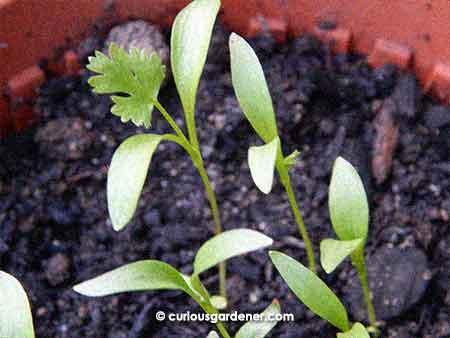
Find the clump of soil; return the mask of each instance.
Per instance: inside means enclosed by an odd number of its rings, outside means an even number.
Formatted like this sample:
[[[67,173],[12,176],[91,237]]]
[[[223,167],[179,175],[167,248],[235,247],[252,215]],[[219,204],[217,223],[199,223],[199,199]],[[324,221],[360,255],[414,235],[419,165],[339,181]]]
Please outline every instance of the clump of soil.
[[[70,289],[72,285],[129,262],[150,258],[163,260],[186,273],[190,273],[195,250],[213,234],[211,215],[197,174],[185,153],[176,145],[164,143],[155,154],[137,214],[131,225],[119,233],[113,232],[106,210],[106,173],[113,151],[124,139],[137,131],[132,124],[123,124],[109,113],[110,99],[93,95],[87,83],[88,72],[78,78],[52,78],[42,88],[37,108],[42,112],[42,122],[33,130],[2,141],[0,171],[0,258],[2,268],[19,278],[24,284],[33,305],[37,337],[147,338],[152,337],[205,337],[211,326],[205,323],[156,322],[155,314],[158,310],[170,312],[201,311],[187,297],[177,292],[144,292],[93,299],[79,296]],[[327,193],[332,163],[338,155],[344,156],[357,167],[366,184],[371,204],[370,234],[367,252],[371,256],[384,247],[420,251],[424,258],[420,262],[429,267],[429,283],[424,295],[417,296],[417,302],[402,310],[401,315],[384,322],[382,337],[449,337],[450,293],[448,280],[450,264],[449,217],[450,209],[449,108],[436,105],[418,92],[415,80],[388,65],[374,71],[369,68],[365,59],[357,56],[330,55],[327,47],[305,35],[281,47],[265,36],[251,42],[261,58],[273,97],[286,154],[295,149],[301,150],[300,159],[292,170],[293,181],[305,219],[317,250],[321,238],[333,236],[327,208]],[[231,85],[227,47],[227,33],[219,26],[214,36],[210,55],[199,90],[197,116],[199,135],[209,174],[217,192],[225,229],[243,227],[257,229],[274,238],[274,247],[304,262],[306,258],[288,203],[279,184],[268,197],[257,190],[251,180],[246,160],[247,148],[258,141],[239,109]],[[332,337],[334,329],[308,311],[292,294],[273,268],[265,251],[230,260],[228,278],[230,311],[259,312],[274,298],[279,298],[284,312],[295,314],[296,322],[280,323],[269,336],[281,338]],[[353,273],[348,263],[331,275],[320,274],[339,296],[343,296]],[[183,117],[174,85],[170,81],[160,96],[170,112],[181,122]],[[393,134],[391,130],[398,131],[394,146],[378,146],[379,133]],[[387,99],[394,102],[386,123],[374,124]],[[163,118],[153,113],[154,132],[169,132]],[[213,270],[204,276],[207,287],[216,290],[218,278]],[[230,325],[232,332],[241,324],[234,323]],[[383,175],[375,178],[378,169]]]

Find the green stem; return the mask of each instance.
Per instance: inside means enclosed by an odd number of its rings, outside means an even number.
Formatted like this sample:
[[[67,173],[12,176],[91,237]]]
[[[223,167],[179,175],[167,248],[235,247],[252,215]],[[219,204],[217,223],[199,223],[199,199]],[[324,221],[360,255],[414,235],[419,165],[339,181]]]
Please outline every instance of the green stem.
[[[367,271],[365,262],[363,249],[355,252],[352,256],[352,263],[357,271],[359,277],[365,300],[367,307],[368,316],[370,324],[375,328],[377,328],[376,316],[373,304],[370,293],[369,285],[368,284]]]
[[[280,173],[281,180],[287,193],[289,202],[296,221],[298,225],[301,236],[304,241],[308,259],[309,269],[315,273],[316,273],[316,266],[314,253],[312,244],[307,231],[301,214],[298,206],[292,186],[290,178],[288,173]]]

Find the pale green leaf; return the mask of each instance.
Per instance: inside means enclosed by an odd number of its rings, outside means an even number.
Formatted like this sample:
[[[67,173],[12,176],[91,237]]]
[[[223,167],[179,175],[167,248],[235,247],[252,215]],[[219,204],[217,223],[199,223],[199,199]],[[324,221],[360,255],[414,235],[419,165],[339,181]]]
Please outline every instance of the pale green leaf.
[[[280,305],[278,301],[274,300],[261,314],[267,320],[256,321],[252,321],[248,322],[242,326],[236,334],[235,338],[262,338],[266,337],[269,332],[276,326],[277,322],[273,317],[280,313]]]
[[[283,161],[285,166],[289,167],[288,168],[292,166],[296,163],[297,159],[297,158],[300,154],[301,153],[297,150],[296,150],[289,155],[285,157]]]
[[[273,183],[275,166],[277,156],[277,152],[279,148],[279,138],[277,137],[269,143],[261,146],[254,146],[249,148],[248,155],[248,161],[251,174],[252,178],[256,185],[263,193],[267,194],[271,191]]]
[[[253,251],[267,247],[273,244],[272,239],[263,234],[253,230],[247,229],[236,229],[227,231],[215,236],[203,244],[197,252],[194,263],[194,274],[199,274],[230,258]]]
[[[246,117],[259,136],[267,143],[271,142],[278,134],[274,110],[272,100],[267,85],[263,70],[257,56],[249,44],[243,38],[236,34],[232,33],[229,40],[231,63],[232,83],[241,108]]]
[[[227,308],[227,300],[225,297],[218,295],[214,295],[216,296],[211,296],[209,300],[210,300],[211,305],[216,309],[219,310],[223,310]]]
[[[123,122],[132,121],[135,125],[139,126],[143,125],[147,127],[151,126],[151,113],[153,109],[153,103],[157,98],[161,84],[164,78],[164,67],[155,52],[151,56],[147,56],[144,52],[137,49],[132,49],[129,54],[123,49],[112,43],[109,50],[110,58],[97,50],[95,56],[89,58],[88,69],[101,75],[92,76],[89,80],[89,84],[93,87],[93,91],[100,94],[120,94],[116,96],[112,96],[113,105],[111,111],[115,115],[120,117]]]
[[[364,239],[359,239],[347,241],[344,241],[332,239],[324,239],[320,244],[320,254],[321,264],[324,270],[328,273],[333,272],[338,265],[347,257],[350,255],[359,247],[364,243]]]
[[[152,156],[159,143],[164,138],[160,135],[150,134],[140,134],[128,138],[121,144],[115,152],[108,172],[107,187],[107,191],[108,207],[113,226],[116,231],[123,229],[132,218],[137,207],[139,198],[143,188]]]
[[[26,293],[19,281],[9,274],[2,271],[0,271],[0,338],[33,338],[35,337],[30,306]]]
[[[181,290],[191,295],[192,291],[185,279],[189,277],[184,276],[171,266],[163,262],[154,260],[144,260],[128,264],[89,280],[79,284],[74,287],[75,291],[83,295],[92,297],[105,296],[124,292],[137,291],[146,291],[166,289],[175,290]]]
[[[207,338],[220,338],[220,337],[215,331],[211,331],[208,335]]]
[[[349,330],[348,315],[343,305],[337,297],[320,278],[315,275],[314,273],[292,258],[280,252],[273,251],[269,253],[273,263],[278,271],[289,287],[300,300],[313,312],[343,331]]]
[[[207,55],[212,33],[215,20],[220,7],[220,0],[194,0],[179,13],[176,18],[173,25],[171,39],[171,62],[172,70],[177,89],[180,96],[185,113],[188,114],[188,121],[192,121],[194,113],[196,97],[199,81],[203,70]]]
[[[355,323],[350,331],[349,331],[342,333],[338,333],[337,336],[339,338],[370,338],[370,336],[365,327],[360,323]]]
[[[362,181],[354,167],[342,157],[338,157],[334,164],[331,182],[329,190],[329,205],[330,215],[333,227],[336,233],[341,240],[352,240],[362,238],[365,240],[367,238],[368,228],[369,212],[367,198]]]

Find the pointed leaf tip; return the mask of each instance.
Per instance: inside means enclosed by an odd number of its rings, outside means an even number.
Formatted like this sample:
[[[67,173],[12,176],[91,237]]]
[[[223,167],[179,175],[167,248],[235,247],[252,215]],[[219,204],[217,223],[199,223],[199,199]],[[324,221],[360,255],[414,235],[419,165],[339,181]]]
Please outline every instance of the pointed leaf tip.
[[[364,239],[359,239],[347,241],[343,241],[332,239],[324,239],[320,244],[320,256],[321,264],[324,270],[328,273],[333,272],[336,268],[344,259],[350,255],[364,243]]]
[[[370,338],[370,336],[365,327],[360,323],[355,323],[352,328],[352,329],[346,332],[342,333],[338,333],[337,336],[339,338]]]
[[[254,146],[249,148],[248,155],[248,161],[251,174],[252,178],[256,185],[262,192],[266,194],[270,193],[273,184],[275,165],[277,156],[277,152],[279,148],[279,139],[277,136],[274,140],[267,144],[260,146]]]

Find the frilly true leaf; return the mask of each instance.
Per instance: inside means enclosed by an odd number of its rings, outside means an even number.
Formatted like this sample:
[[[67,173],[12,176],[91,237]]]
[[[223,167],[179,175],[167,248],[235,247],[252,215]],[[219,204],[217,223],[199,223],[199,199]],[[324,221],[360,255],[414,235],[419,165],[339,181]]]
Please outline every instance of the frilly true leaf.
[[[272,251],[269,254],[273,263],[278,271],[289,287],[298,298],[312,311],[338,328],[343,331],[349,330],[348,316],[344,306],[337,297],[320,278],[315,275],[314,273],[292,258],[280,252]]]
[[[262,338],[266,337],[269,332],[276,326],[277,322],[276,320],[268,321],[270,320],[265,320],[261,321],[252,321],[245,324],[240,328],[235,337],[236,338]],[[280,306],[279,301],[275,300],[261,313],[266,318],[273,315],[280,314]]]
[[[330,215],[333,227],[338,237],[342,240],[353,240],[361,238],[366,239],[368,232],[369,211],[367,198],[362,181],[354,167],[341,156],[335,160],[329,191],[329,205]]]
[[[209,300],[211,304],[214,308],[218,310],[222,310],[227,308],[227,300],[225,297],[218,295],[214,295],[216,296],[211,296]]]
[[[109,50],[110,57],[96,50],[95,56],[89,58],[88,69],[99,74],[94,76],[89,79],[89,83],[93,88],[93,92],[101,94],[119,94],[112,97],[113,104],[111,112],[115,115],[120,117],[123,122],[132,121],[135,125],[149,127],[151,124],[151,113],[153,109],[153,103],[157,98],[161,84],[164,78],[164,67],[155,52],[151,56],[147,56],[144,52],[137,49],[132,49],[129,54],[123,49],[112,43]]]
[[[347,257],[350,255],[364,243],[364,239],[359,239],[347,241],[343,241],[332,239],[326,239],[321,242],[320,247],[320,254],[321,264],[324,270],[328,273],[333,272],[338,265]]]
[[[197,252],[194,263],[194,274],[198,275],[212,267],[230,258],[253,251],[261,249],[269,246],[273,243],[272,239],[263,234],[253,230],[247,229],[236,229],[227,231],[215,236],[203,244]]]
[[[176,18],[173,25],[171,39],[171,62],[172,70],[177,89],[180,96],[185,113],[188,114],[187,120],[190,121],[194,118],[196,96],[199,82],[204,66],[206,59],[214,25],[220,6],[220,0],[194,0],[179,13]]]
[[[184,276],[171,266],[163,262],[154,260],[144,260],[128,264],[77,285],[74,288],[75,291],[83,295],[93,297],[105,296],[124,292],[137,291],[145,291],[166,289],[173,290],[180,290],[192,295],[192,290],[185,279],[189,277]]]
[[[154,134],[138,134],[130,137],[123,142],[114,153],[108,173],[107,186],[107,192],[108,208],[114,229],[117,231],[123,229],[132,218],[138,205],[138,201],[144,185],[152,156],[163,136]]]
[[[338,333],[337,336],[339,338],[370,338],[370,336],[365,327],[360,323],[355,323],[350,331],[349,331],[342,333]]]
[[[19,281],[9,274],[2,271],[0,271],[0,338],[34,338],[35,336],[31,311],[27,295]]]
[[[279,148],[279,138],[277,137],[269,143],[261,146],[254,146],[249,148],[248,155],[248,161],[251,174],[252,178],[256,185],[263,193],[267,194],[271,191],[273,183],[275,166],[277,157],[277,152]]]
[[[283,161],[285,166],[289,167],[288,168],[296,164],[297,158],[300,154],[301,153],[297,150],[296,150],[289,155],[285,157]]]
[[[273,105],[261,64],[252,48],[243,38],[236,34],[232,33],[229,40],[231,63],[232,83],[241,108],[246,117],[259,136],[267,143],[271,142],[278,134],[274,110]]]

